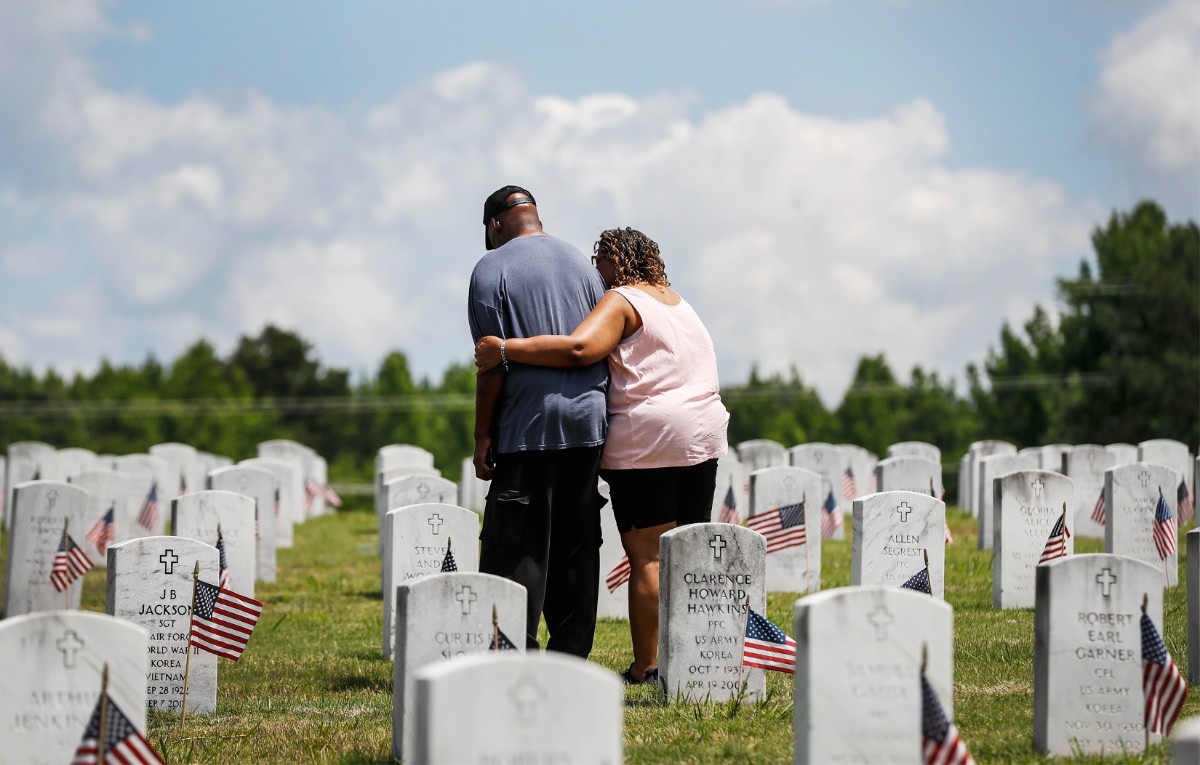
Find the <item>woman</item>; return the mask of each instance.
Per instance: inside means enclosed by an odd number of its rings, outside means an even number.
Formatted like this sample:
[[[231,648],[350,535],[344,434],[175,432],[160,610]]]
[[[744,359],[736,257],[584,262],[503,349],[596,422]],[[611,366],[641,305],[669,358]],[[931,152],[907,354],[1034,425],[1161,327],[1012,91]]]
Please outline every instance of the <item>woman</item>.
[[[715,353],[710,336],[693,309],[669,285],[657,244],[639,231],[627,228],[603,231],[595,245],[593,262],[610,289],[571,335],[506,339],[490,336],[480,339],[475,354],[479,374],[507,362],[563,367],[592,364],[608,356],[611,378],[607,401],[609,417],[608,432],[601,463],[601,475],[610,485],[612,507],[630,565],[629,614],[634,660],[622,676],[627,684],[657,683],[659,572],[659,536],[678,525],[710,521],[717,459],[727,452],[728,413],[720,400]]]

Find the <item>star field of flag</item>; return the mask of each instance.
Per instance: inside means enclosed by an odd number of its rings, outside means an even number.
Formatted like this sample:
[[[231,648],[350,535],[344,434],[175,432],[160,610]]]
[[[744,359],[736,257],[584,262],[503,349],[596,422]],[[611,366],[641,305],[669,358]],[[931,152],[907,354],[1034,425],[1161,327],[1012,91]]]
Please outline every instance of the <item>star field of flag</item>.
[[[489,651],[514,651],[518,650],[516,645],[506,636],[504,632],[497,627],[493,641],[489,646]]]
[[[932,595],[928,567],[922,569],[907,580],[900,588],[908,589]]]
[[[261,602],[226,589],[222,589],[202,580],[197,582],[192,618],[189,644],[219,656],[235,660],[239,659],[261,614],[263,606]]]
[[[110,507],[108,511],[102,516],[85,537],[95,545],[99,553],[103,556],[106,552],[108,545],[112,543],[115,537],[114,526],[114,517],[115,507]]]
[[[1038,564],[1046,563],[1061,557],[1067,557],[1066,544],[1066,539],[1070,537],[1070,533],[1065,524],[1065,513],[1059,517],[1051,531],[1040,557]]]
[[[794,640],[766,618],[750,609],[743,649],[742,665],[787,673],[794,674],[796,645]]]
[[[1156,508],[1153,532],[1153,538],[1160,559],[1165,560],[1177,551],[1177,530],[1176,521],[1162,493],[1160,492]]]
[[[741,523],[741,518],[737,508],[736,498],[731,484],[726,493],[718,518],[719,522],[735,524],[736,525]]]
[[[442,562],[440,571],[444,573],[449,572],[456,572],[459,570],[451,548],[448,546]]]
[[[766,550],[768,554],[807,544],[805,501],[797,503],[786,505],[758,515],[752,516],[746,524],[749,528],[766,536]]]
[[[831,489],[822,507],[821,520],[821,535],[822,539],[831,539],[842,524],[842,520],[837,510],[837,504]]]

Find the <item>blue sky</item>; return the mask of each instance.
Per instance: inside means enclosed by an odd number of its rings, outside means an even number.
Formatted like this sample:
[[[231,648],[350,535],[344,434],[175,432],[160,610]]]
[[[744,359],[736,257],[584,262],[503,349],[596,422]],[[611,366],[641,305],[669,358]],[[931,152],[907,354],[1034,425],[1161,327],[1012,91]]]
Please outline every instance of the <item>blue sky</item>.
[[[489,190],[508,181],[529,185],[539,196],[548,228],[587,249],[599,228],[639,225],[663,244],[671,278],[711,326],[726,382],[744,379],[751,364],[797,371],[835,402],[861,354],[884,352],[902,374],[915,363],[957,376],[996,339],[1001,322],[1023,320],[1036,303],[1053,304],[1053,277],[1075,271],[1094,225],[1145,196],[1160,200],[1173,219],[1196,218],[1200,205],[1200,16],[1194,3],[839,1],[545,3],[80,2],[60,4],[17,3],[0,38],[0,64],[34,62],[36,76],[0,75],[0,95],[13,107],[0,123],[0,262],[0,352],[10,363],[89,369],[102,357],[135,362],[151,352],[168,359],[201,334],[223,349],[269,320],[301,331],[328,362],[367,371],[392,347],[406,351],[419,373],[433,375],[470,353],[462,304],[469,269],[478,257],[478,207]]]

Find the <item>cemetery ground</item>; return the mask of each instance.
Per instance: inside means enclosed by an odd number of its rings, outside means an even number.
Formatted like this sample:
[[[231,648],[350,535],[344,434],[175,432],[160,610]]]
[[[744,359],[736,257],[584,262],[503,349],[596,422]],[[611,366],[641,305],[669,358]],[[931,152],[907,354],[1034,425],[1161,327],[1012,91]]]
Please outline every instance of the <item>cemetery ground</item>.
[[[149,739],[169,763],[302,762],[391,762],[392,662],[381,657],[379,645],[382,623],[376,520],[368,498],[352,498],[341,513],[312,519],[296,528],[296,547],[279,551],[277,584],[259,583],[256,596],[266,603],[264,614],[240,662],[220,661],[218,707],[214,715],[190,715],[182,725],[175,716],[156,712],[149,715]],[[955,720],[977,763],[1051,761],[1033,752],[1033,610],[994,611],[991,604],[991,552],[975,549],[975,520],[956,508],[947,513],[956,542],[946,552],[946,599],[954,608]],[[626,690],[625,757],[628,763],[792,762],[792,676],[768,673],[767,698],[758,703],[657,704],[652,688],[638,687]],[[602,620],[591,660],[619,673],[630,661],[628,626],[624,621]],[[1186,598],[1183,584],[1167,591],[1164,600],[1165,640],[1172,655],[1186,675]],[[850,584],[850,541],[823,543],[823,585],[828,588]],[[85,575],[83,609],[104,611],[105,571],[96,568]],[[793,594],[770,594],[767,616],[791,635]],[[1167,762],[1166,746],[1157,746],[1142,757],[1081,757],[1066,762]],[[1076,553],[1102,552],[1102,540],[1076,539]],[[1192,694],[1182,716],[1200,714],[1200,694]],[[919,692],[913,694],[897,704],[919,704]],[[1181,544],[1179,564],[1183,583],[1185,545]]]

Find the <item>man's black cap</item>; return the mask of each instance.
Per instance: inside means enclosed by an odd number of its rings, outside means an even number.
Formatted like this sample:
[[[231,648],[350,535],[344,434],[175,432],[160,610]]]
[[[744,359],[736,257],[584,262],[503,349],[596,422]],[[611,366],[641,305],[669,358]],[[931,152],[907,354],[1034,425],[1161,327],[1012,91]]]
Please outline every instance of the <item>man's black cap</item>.
[[[491,218],[495,217],[506,209],[523,204],[536,204],[534,197],[529,191],[521,187],[513,185],[507,185],[497,190],[486,198],[483,213],[483,222],[486,227]],[[525,198],[518,198],[511,201],[506,199],[513,194],[522,194]],[[485,229],[485,246],[488,251],[492,249]]]

